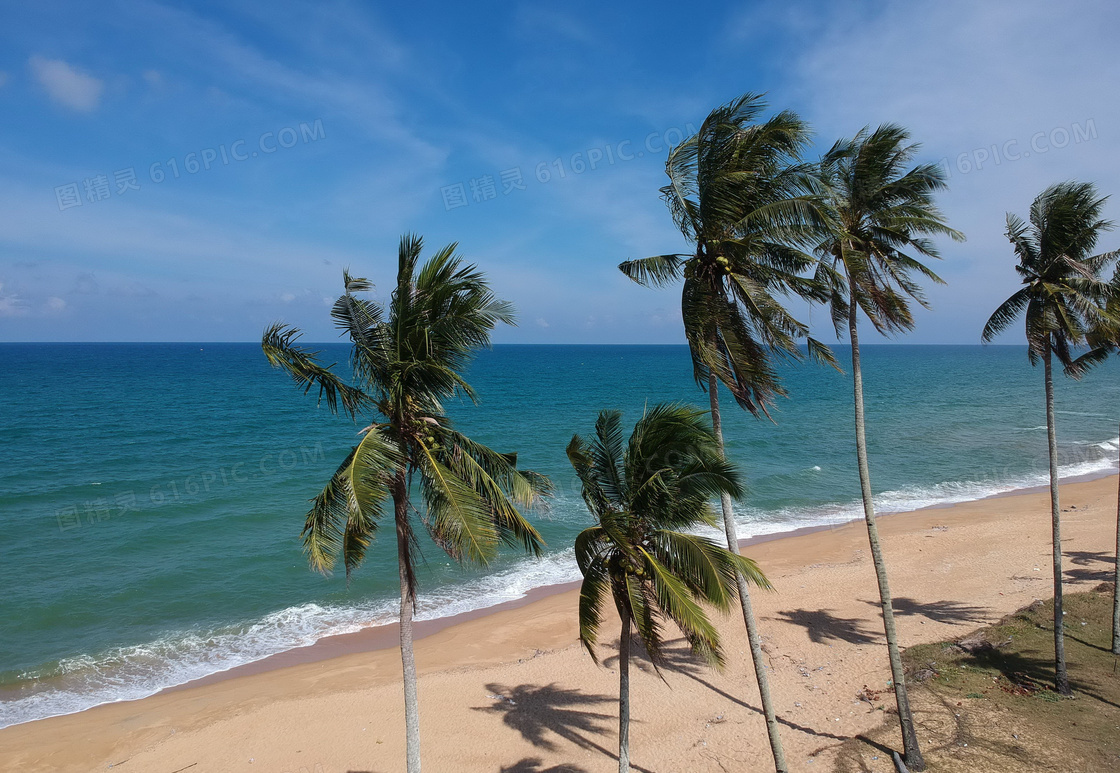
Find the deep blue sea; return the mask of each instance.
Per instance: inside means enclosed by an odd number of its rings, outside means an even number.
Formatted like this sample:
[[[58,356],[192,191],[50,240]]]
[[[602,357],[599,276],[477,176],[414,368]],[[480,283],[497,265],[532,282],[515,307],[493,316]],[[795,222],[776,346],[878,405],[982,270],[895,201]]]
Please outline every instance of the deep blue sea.
[[[348,586],[341,574],[328,579],[308,571],[298,538],[308,504],[356,441],[359,425],[332,415],[267,364],[256,344],[0,344],[0,727],[79,710],[101,703],[134,698],[339,633],[390,622],[395,613],[396,573],[393,540],[381,541]],[[563,451],[573,433],[589,433],[600,408],[621,408],[632,423],[647,403],[669,400],[708,404],[695,386],[685,346],[502,346],[480,353],[469,375],[482,403],[448,406],[460,429],[502,451],[518,451],[520,464],[552,476],[558,495],[540,526],[549,550],[539,561],[509,553],[487,570],[459,568],[430,545],[421,576],[420,616],[428,619],[501,603],[536,587],[579,578],[570,547],[577,532],[589,523]],[[878,345],[864,347],[867,416],[873,483],[880,511],[904,511],[1042,484],[1047,470],[1042,370],[1030,367],[1023,347]],[[741,537],[859,518],[849,377],[826,368],[797,365],[785,369],[788,392],[771,421],[757,420],[723,401],[729,454],[746,472],[751,490],[738,509]],[[1120,412],[1120,366],[1110,363],[1078,383],[1062,377],[1058,385],[1059,437],[1063,475],[1094,474],[1116,469]],[[344,345],[322,345],[325,360],[346,363]]]

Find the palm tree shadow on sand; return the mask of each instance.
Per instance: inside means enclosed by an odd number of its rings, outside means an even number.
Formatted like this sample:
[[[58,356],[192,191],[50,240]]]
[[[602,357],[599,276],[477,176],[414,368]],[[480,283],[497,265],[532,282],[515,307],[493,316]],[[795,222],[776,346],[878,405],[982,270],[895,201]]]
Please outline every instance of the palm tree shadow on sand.
[[[1068,558],[1072,564],[1080,568],[1066,569],[1063,574],[1067,580],[1077,582],[1106,582],[1114,579],[1115,557],[1108,553],[1102,552],[1076,551],[1064,551],[1064,557]],[[1103,568],[1095,568],[1094,564],[1100,564]]]
[[[818,644],[824,644],[831,640],[839,640],[858,645],[878,643],[882,641],[882,635],[867,628],[867,621],[860,618],[843,618],[835,616],[828,610],[810,610],[800,609],[791,611],[780,611],[777,619],[791,623],[805,628],[811,641]]]
[[[908,597],[894,597],[893,602],[894,611],[897,616],[908,616],[921,615],[934,622],[946,623],[985,622],[990,614],[990,610],[984,607],[974,606],[950,600],[945,600],[929,602],[921,602]],[[876,608],[880,608],[880,602],[865,600],[866,603]]]
[[[565,764],[558,765],[546,768],[541,767],[543,764],[539,758],[526,758],[511,766],[500,768],[500,773],[588,773],[585,769],[577,766]]]
[[[763,715],[763,710],[719,688],[705,678],[713,669],[701,658],[692,653],[687,643],[682,637],[671,642],[663,648],[664,663],[662,665],[662,672],[682,675],[700,684],[728,701],[759,715]],[[782,725],[803,733],[840,742],[846,741],[849,737],[818,731],[778,716],[778,722]],[[639,669],[646,673],[655,673],[646,651],[636,644],[630,655]],[[611,656],[602,661],[604,667],[613,668],[617,665],[618,656]]]
[[[491,683],[486,685],[487,694],[496,698],[491,706],[471,707],[476,711],[500,714],[504,724],[515,730],[526,740],[535,746],[550,751],[559,751],[563,747],[548,734],[554,735],[582,749],[596,751],[614,760],[618,759],[617,754],[593,739],[600,736],[609,743],[614,737],[617,714],[597,711],[597,707],[612,706],[617,703],[617,697],[585,693],[577,689],[566,689],[553,684],[543,686],[525,684],[513,687]],[[558,773],[565,771],[579,773],[582,769],[569,765],[562,765],[542,770],[531,766],[543,764],[535,758],[526,758],[509,768],[501,768],[510,773]],[[643,773],[653,772],[632,763],[631,767]]]

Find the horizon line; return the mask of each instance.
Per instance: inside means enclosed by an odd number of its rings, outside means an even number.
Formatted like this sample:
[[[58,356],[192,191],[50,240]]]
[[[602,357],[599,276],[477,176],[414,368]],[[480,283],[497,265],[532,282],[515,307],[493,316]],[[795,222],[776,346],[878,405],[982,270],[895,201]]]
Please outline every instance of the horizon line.
[[[260,344],[258,340],[238,341],[118,341],[107,340],[103,341],[0,341],[0,346],[11,345],[165,345],[225,345]],[[480,349],[510,346],[674,346],[687,347],[689,343],[647,342],[614,342],[600,343],[578,342],[501,342]],[[861,348],[869,346],[926,346],[930,347],[971,346],[988,348],[1010,346],[1018,347],[1028,345],[1024,343],[1003,344],[1005,343],[913,342],[879,340],[872,342],[861,342]],[[349,345],[348,341],[336,340],[334,341],[307,341],[300,344],[317,346],[322,345]],[[848,341],[838,341],[828,346],[851,346]],[[805,343],[797,346],[804,347]]]

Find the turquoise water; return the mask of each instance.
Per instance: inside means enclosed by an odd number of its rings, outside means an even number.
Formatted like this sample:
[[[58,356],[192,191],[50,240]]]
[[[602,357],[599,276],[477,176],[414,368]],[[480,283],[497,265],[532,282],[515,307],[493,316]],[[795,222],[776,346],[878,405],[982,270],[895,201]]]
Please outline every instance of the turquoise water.
[[[135,698],[337,633],[391,621],[395,609],[396,573],[392,539],[377,544],[348,587],[342,577],[323,578],[307,570],[297,539],[307,505],[352,445],[359,425],[330,415],[269,367],[255,344],[0,344],[0,727],[77,710],[108,701]],[[600,408],[620,407],[632,423],[647,401],[684,400],[707,406],[693,382],[684,346],[503,346],[480,354],[469,376],[483,403],[449,407],[460,428],[496,448],[520,452],[520,463],[554,477],[558,496],[540,526],[550,553],[541,561],[508,554],[487,570],[460,569],[431,547],[421,570],[420,617],[438,617],[521,597],[529,588],[578,578],[569,545],[588,521],[563,452],[573,432],[588,433]],[[1044,482],[1046,453],[1041,370],[1030,368],[1023,348],[867,346],[864,355],[872,474],[880,510],[895,511],[970,499]],[[729,453],[748,473],[751,494],[737,509],[742,537],[858,518],[849,380],[832,370],[792,365],[785,375],[791,398],[782,402],[772,425],[724,404]],[[1059,436],[1064,474],[1090,474],[1116,469],[1120,368],[1111,363],[1078,383],[1062,379],[1058,386]],[[326,360],[346,361],[344,346],[323,345]]]

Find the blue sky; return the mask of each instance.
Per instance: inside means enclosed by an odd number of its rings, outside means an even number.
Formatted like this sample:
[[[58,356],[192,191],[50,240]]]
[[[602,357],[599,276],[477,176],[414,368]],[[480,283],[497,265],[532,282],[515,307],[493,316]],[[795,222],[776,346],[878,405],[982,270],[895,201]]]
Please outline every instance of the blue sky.
[[[0,341],[253,341],[276,318],[300,325],[310,340],[335,340],[327,314],[345,266],[389,288],[399,234],[416,230],[432,248],[453,241],[489,274],[497,291],[517,305],[521,325],[496,334],[500,343],[682,343],[678,290],[649,291],[628,283],[614,268],[623,259],[684,249],[658,196],[667,148],[715,106],[747,91],[766,92],[772,107],[799,111],[817,132],[818,151],[867,124],[894,121],[909,127],[929,160],[947,159],[951,188],[939,201],[967,244],[942,244],[944,279],[907,343],[975,343],[989,312],[1016,288],[1013,260],[1003,234],[1005,211],[1023,212],[1044,186],[1063,179],[1094,180],[1105,193],[1120,193],[1120,66],[1114,52],[1120,7],[1108,2],[785,3],[615,4],[304,3],[3,2],[0,19]],[[829,335],[824,313],[810,315],[815,329]],[[1120,197],[1107,207],[1120,220]],[[1102,248],[1120,244],[1118,232]]]

